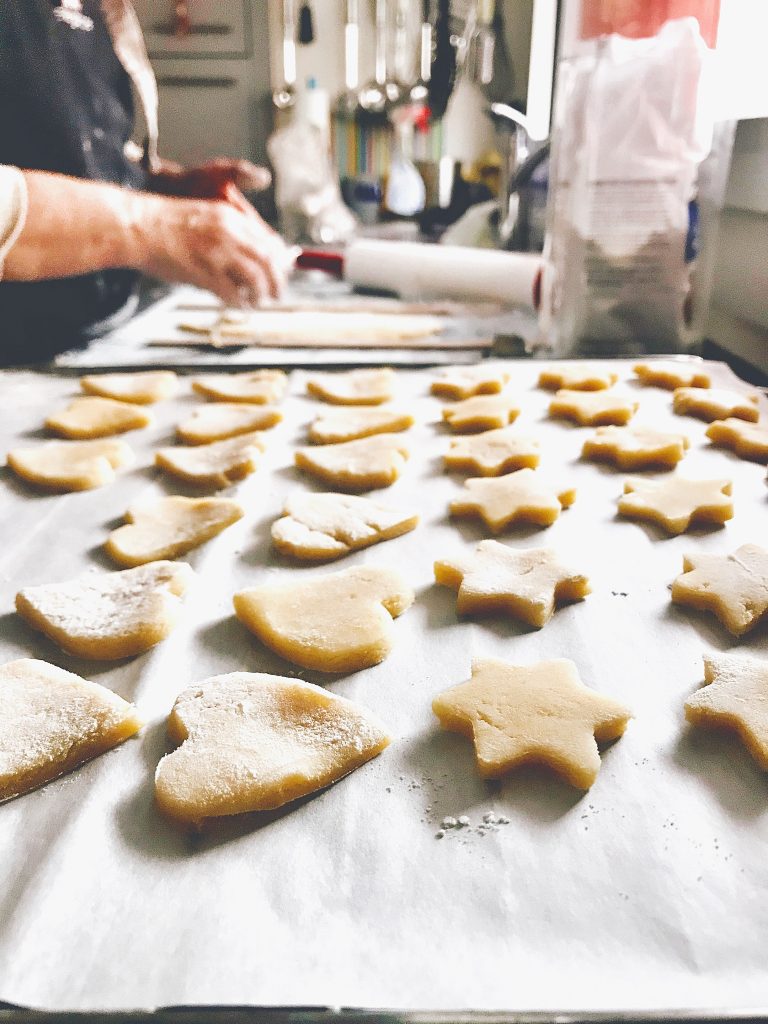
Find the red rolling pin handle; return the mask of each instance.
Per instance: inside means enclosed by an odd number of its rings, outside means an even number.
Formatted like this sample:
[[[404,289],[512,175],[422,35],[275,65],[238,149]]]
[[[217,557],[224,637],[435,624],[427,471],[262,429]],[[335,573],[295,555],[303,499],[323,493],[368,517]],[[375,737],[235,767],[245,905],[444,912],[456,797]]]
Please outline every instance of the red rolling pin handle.
[[[304,249],[297,258],[295,266],[301,269],[318,269],[324,271],[330,275],[339,279],[343,279],[344,256],[339,253]]]

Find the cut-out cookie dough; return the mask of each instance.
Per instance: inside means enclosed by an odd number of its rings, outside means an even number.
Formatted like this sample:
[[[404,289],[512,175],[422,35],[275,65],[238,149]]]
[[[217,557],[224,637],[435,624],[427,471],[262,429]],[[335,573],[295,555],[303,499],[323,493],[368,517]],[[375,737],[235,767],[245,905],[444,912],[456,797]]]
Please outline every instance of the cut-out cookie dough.
[[[753,544],[744,544],[729,556],[700,553],[685,555],[683,559],[683,573],[674,580],[671,590],[672,602],[700,610],[712,612],[734,636],[742,636],[766,620],[768,609],[768,551]]]
[[[581,426],[616,425],[626,425],[637,410],[639,403],[614,392],[559,390],[549,404],[549,415],[553,418],[563,418],[571,420]]]
[[[675,390],[673,394],[673,408],[676,413],[693,416],[708,421],[721,420],[732,417],[756,423],[759,419],[758,396],[754,393],[745,395],[736,391],[725,389],[707,389],[683,387]]]
[[[696,525],[721,525],[733,518],[732,481],[721,479],[693,480],[674,475],[659,480],[636,478],[627,479],[624,484],[624,493],[618,502],[619,513],[627,518],[649,521],[661,526],[671,534],[679,534]]]
[[[498,394],[511,377],[509,372],[499,367],[469,366],[467,367],[452,367],[444,370],[440,377],[433,381],[431,385],[432,394],[453,400],[464,400],[474,396]]]
[[[763,770],[768,770],[768,663],[749,657],[720,654],[704,656],[705,684],[689,698],[685,705],[686,719],[695,726],[728,728],[736,732],[754,759]]]
[[[207,444],[249,433],[270,429],[282,420],[282,414],[276,409],[265,406],[250,406],[246,404],[230,403],[215,403],[199,407],[175,429],[177,436],[183,443],[193,445]]]
[[[712,441],[713,445],[731,450],[740,458],[761,463],[768,463],[768,428],[750,423],[738,418],[728,418],[712,422],[706,431],[706,436]]]
[[[309,428],[309,437],[312,442],[320,444],[336,444],[384,433],[397,433],[410,428],[414,422],[413,416],[405,410],[362,407],[333,409],[319,415]]]
[[[181,599],[195,575],[189,564],[161,561],[118,572],[89,574],[73,581],[29,587],[22,590],[16,595],[16,610],[32,627],[46,635],[68,654],[89,659],[112,660],[140,654],[162,641],[174,627],[181,613]]]
[[[507,475],[495,478],[469,478],[464,484],[466,494],[450,503],[451,515],[480,517],[493,532],[497,533],[514,523],[522,522],[545,527],[551,525],[559,517],[561,510],[573,504],[576,496],[575,488],[556,489],[533,469],[522,469]]]
[[[573,786],[586,790],[595,782],[601,763],[597,742],[606,743],[621,737],[632,715],[623,705],[584,686],[574,663],[564,659],[545,661],[529,666],[515,666],[494,658],[473,661],[471,679],[438,695],[431,705],[443,728],[471,738],[474,744],[478,771],[483,778],[497,778],[520,764],[546,764]]]
[[[7,456],[7,465],[20,477],[33,484],[47,488],[64,491],[80,491],[99,487],[112,482],[115,478],[115,470],[131,465],[135,459],[132,449],[122,440],[102,439],[86,441],[49,441],[31,448],[11,450]]]
[[[266,584],[234,595],[234,605],[237,616],[264,644],[289,661],[305,668],[325,672],[352,672],[377,664],[386,658],[392,648],[393,620],[413,604],[414,592],[391,570],[373,567],[356,567],[336,573],[296,582]]]
[[[388,487],[398,479],[409,455],[409,449],[392,435],[374,435],[353,441],[336,444],[299,448],[295,454],[295,465],[324,482],[346,491],[364,491]]]
[[[258,455],[264,450],[264,443],[260,434],[255,432],[208,444],[189,447],[180,446],[166,447],[158,450],[155,457],[156,465],[178,479],[200,487],[225,487],[247,476],[256,470]]]
[[[73,399],[65,409],[48,417],[45,422],[46,428],[62,437],[72,439],[96,439],[147,427],[152,423],[152,416],[141,408],[131,404],[97,396],[83,396]]]
[[[610,463],[623,470],[628,471],[650,468],[673,468],[684,456],[690,445],[688,438],[679,434],[665,433],[642,427],[625,427],[608,426],[598,428],[594,436],[583,443],[582,457],[590,460]]]
[[[391,742],[384,727],[368,710],[309,682],[265,674],[239,672],[210,678],[192,686],[178,696],[168,720],[168,736],[179,747],[160,761],[155,776],[156,800],[162,812],[179,821],[198,824],[210,818],[278,808],[333,784],[377,755]]]
[[[392,399],[395,374],[391,368],[374,368],[332,373],[315,374],[307,379],[307,392],[311,395],[331,404],[342,405],[378,405]]]
[[[654,386],[672,390],[682,387],[709,388],[711,384],[710,375],[694,365],[672,361],[654,361],[645,363],[638,363],[633,368],[640,383],[647,386]]]
[[[447,470],[465,471],[483,476],[496,476],[523,468],[536,468],[540,460],[540,446],[538,441],[518,435],[513,427],[508,427],[450,440],[449,449],[444,458],[444,464]]]
[[[236,374],[219,374],[199,378],[193,381],[192,386],[195,391],[210,400],[231,403],[269,404],[281,401],[287,388],[288,377],[281,369],[263,369]]]
[[[41,660],[19,659],[0,666],[0,802],[30,792],[114,747],[139,731],[143,723],[137,716],[135,707],[108,689]]]
[[[442,412],[442,418],[455,433],[474,433],[503,428],[516,420],[520,413],[520,406],[518,402],[504,395],[473,397],[445,407]]]
[[[544,626],[552,617],[557,605],[584,599],[591,591],[587,577],[566,567],[551,549],[514,549],[493,540],[481,541],[473,553],[433,563],[436,583],[458,590],[457,613],[468,615],[501,612],[537,628]]]
[[[179,386],[178,376],[173,372],[164,370],[129,373],[115,373],[83,376],[80,380],[81,387],[86,393],[125,402],[142,405],[149,404],[173,397],[177,393]]]
[[[112,559],[122,566],[132,567],[159,560],[176,558],[199,546],[217,535],[244,515],[243,509],[234,501],[221,498],[191,498],[172,495],[151,504],[130,509],[126,514],[126,524],[113,531],[105,543],[105,549]]]
[[[555,391],[563,389],[579,391],[601,391],[609,388],[619,380],[617,373],[588,365],[568,365],[560,367],[555,367],[541,372],[538,381],[538,386],[543,389]]]
[[[418,523],[419,515],[392,510],[366,498],[342,494],[325,493],[321,494],[296,494],[289,499],[284,508],[284,515],[273,524],[271,532],[273,543],[281,552],[303,560],[318,561],[339,558],[354,550],[397,537],[414,529]]]

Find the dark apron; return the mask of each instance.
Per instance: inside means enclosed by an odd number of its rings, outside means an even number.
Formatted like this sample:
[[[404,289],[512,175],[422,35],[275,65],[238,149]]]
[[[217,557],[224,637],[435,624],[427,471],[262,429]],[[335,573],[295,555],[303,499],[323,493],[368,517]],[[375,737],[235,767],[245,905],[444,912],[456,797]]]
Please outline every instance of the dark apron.
[[[129,78],[116,56],[97,0],[82,0],[82,14],[94,24],[88,32],[55,15],[60,0],[0,0],[0,163],[138,188],[144,187],[144,173],[123,154],[126,141],[132,136],[134,109]],[[137,274],[128,270],[109,270],[98,273],[49,281],[23,283],[0,281],[0,364],[31,363],[44,360],[84,340],[96,325],[126,305],[136,288]]]

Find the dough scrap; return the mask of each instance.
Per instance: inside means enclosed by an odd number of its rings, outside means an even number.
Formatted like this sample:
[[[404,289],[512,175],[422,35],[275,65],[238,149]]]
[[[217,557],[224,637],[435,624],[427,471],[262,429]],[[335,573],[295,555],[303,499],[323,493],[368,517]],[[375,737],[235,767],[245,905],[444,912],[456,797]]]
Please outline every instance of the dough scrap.
[[[342,494],[327,493],[317,494],[300,493],[293,496],[286,503],[283,517],[274,522],[271,533],[274,546],[283,553],[304,560],[314,561],[335,559],[367,546],[399,536],[414,529],[419,521],[418,515],[400,512],[383,506],[367,498]]]
[[[140,654],[157,644],[171,632],[181,614],[181,599],[196,574],[187,563],[159,561],[134,568],[110,573],[90,573],[72,581],[23,588],[16,596],[16,610],[33,628],[43,633],[68,654],[88,659],[113,660]]]
[[[508,371],[495,367],[490,367],[482,366],[463,366],[447,368],[431,385],[431,394],[454,400],[468,399],[474,396],[497,394],[510,379],[511,375]]]
[[[0,802],[28,793],[114,747],[139,731],[143,724],[137,715],[135,707],[108,689],[43,661],[25,658],[12,661],[0,666]]]
[[[110,557],[121,566],[132,567],[159,560],[174,559],[199,546],[217,535],[244,515],[243,509],[234,501],[221,498],[193,498],[173,496],[159,499],[150,505],[138,506],[126,512],[126,524],[111,532],[105,544],[105,548]]]
[[[130,466],[134,461],[134,452],[124,441],[111,439],[82,441],[48,441],[32,448],[14,449],[7,454],[7,465],[20,477],[31,483],[48,488],[63,491],[82,491],[106,485],[115,479],[115,469]]]
[[[530,666],[516,666],[494,658],[473,661],[471,679],[438,695],[431,706],[444,729],[470,737],[474,744],[478,771],[483,778],[497,778],[518,765],[534,763],[548,765],[571,785],[586,790],[595,782],[601,763],[597,743],[615,740],[623,734],[632,714],[619,703],[584,686],[572,661],[561,659],[542,661]]]
[[[673,408],[675,413],[694,416],[707,421],[721,420],[732,417],[756,423],[759,419],[758,396],[754,392],[746,395],[736,391],[726,389],[681,387],[676,389],[673,394]]]
[[[640,383],[649,386],[655,386],[670,390],[682,387],[710,388],[711,384],[711,377],[707,373],[688,363],[672,361],[655,361],[636,364],[633,369]]]
[[[558,390],[549,404],[549,417],[570,419],[581,426],[616,425],[626,425],[637,410],[639,403],[614,392],[592,392],[568,390]]]
[[[624,493],[618,502],[619,513],[628,518],[650,521],[659,525],[674,535],[684,532],[694,525],[711,524],[721,525],[733,517],[732,482],[724,479],[697,480],[684,478],[676,474],[658,480],[635,478],[628,478],[624,484]]]
[[[131,404],[97,396],[81,396],[73,399],[65,409],[48,417],[45,422],[46,428],[62,437],[72,439],[96,439],[147,427],[152,423],[152,416],[141,408]]]
[[[176,446],[161,448],[156,453],[155,464],[176,478],[200,487],[225,487],[253,473],[257,467],[258,456],[265,448],[264,442],[259,431],[207,444],[190,447]]]
[[[584,599],[591,591],[587,576],[572,571],[562,563],[554,551],[544,548],[514,549],[493,540],[483,540],[472,553],[449,560],[440,560],[433,563],[436,583],[458,590],[457,613],[464,614],[504,613],[539,629],[551,619],[557,605]]]
[[[537,471],[526,468],[500,477],[492,478],[469,478],[463,484],[468,493],[450,503],[450,514],[457,516],[479,516],[493,533],[498,533],[513,523],[524,522],[544,527],[550,525],[559,517],[561,510],[573,504],[576,496],[575,488],[556,489],[543,478]]]
[[[282,420],[282,415],[279,410],[266,406],[250,406],[245,403],[216,403],[199,407],[185,420],[177,426],[176,433],[179,440],[185,444],[194,445],[207,444],[245,434],[272,428]]]
[[[556,391],[562,389],[581,391],[601,391],[609,388],[618,381],[618,374],[606,369],[601,369],[587,364],[581,365],[573,364],[549,369],[541,372],[538,381],[538,386],[543,389]]]
[[[768,463],[768,428],[748,422],[742,419],[730,417],[725,419],[712,422],[706,431],[706,436],[717,446],[726,448],[732,451],[740,458],[764,464]]]
[[[513,427],[507,427],[472,435],[464,436],[452,439],[449,444],[449,449],[443,459],[446,470],[455,470],[466,471],[483,476],[498,476],[522,468],[536,468],[540,460],[540,446],[538,441],[518,435]]]
[[[414,424],[414,417],[406,411],[392,408],[378,408],[356,407],[334,409],[320,414],[309,428],[309,437],[312,442],[320,444],[332,444],[350,441],[377,434],[402,432]]]
[[[307,393],[329,403],[340,405],[378,405],[392,399],[395,374],[391,368],[374,368],[316,374],[307,379]]]
[[[765,621],[768,610],[768,551],[754,544],[745,544],[729,555],[699,553],[685,555],[683,559],[683,573],[674,580],[671,590],[671,598],[674,603],[713,613],[734,636],[742,636]]]
[[[691,696],[685,704],[686,719],[694,725],[719,728],[726,727],[735,731],[759,766],[768,771],[768,664],[751,657],[719,654],[704,656],[705,684]]]
[[[195,391],[210,400],[234,403],[269,404],[279,402],[283,397],[287,388],[288,378],[284,371],[277,369],[262,369],[243,373],[211,375],[194,380],[191,385]]]
[[[296,582],[268,584],[234,594],[234,605],[237,616],[260,641],[290,662],[308,669],[324,672],[352,672],[375,665],[384,660],[392,648],[393,620],[413,604],[414,594],[397,573],[387,569],[372,567],[355,567],[343,571]]]
[[[622,470],[629,471],[650,468],[674,468],[683,457],[691,442],[685,435],[659,432],[650,428],[606,426],[597,429],[593,437],[585,441],[582,450],[582,458],[611,463]]]
[[[152,371],[90,375],[85,376],[80,379],[81,388],[88,394],[141,405],[154,403],[175,396],[179,387],[178,376],[170,370]]]
[[[473,433],[503,428],[517,419],[521,411],[519,403],[509,397],[502,395],[473,397],[445,407],[442,412],[442,417],[455,433]]]
[[[160,810],[178,821],[197,823],[214,817],[275,809],[331,785],[379,754],[391,742],[384,727],[368,710],[309,682],[265,674],[238,672],[210,678],[183,691],[177,698],[168,720],[168,737],[180,746],[160,761],[155,776],[156,799]]]
[[[326,483],[346,491],[366,491],[390,486],[398,479],[410,452],[401,441],[391,435],[375,435],[348,442],[300,448],[295,452],[295,465]]]

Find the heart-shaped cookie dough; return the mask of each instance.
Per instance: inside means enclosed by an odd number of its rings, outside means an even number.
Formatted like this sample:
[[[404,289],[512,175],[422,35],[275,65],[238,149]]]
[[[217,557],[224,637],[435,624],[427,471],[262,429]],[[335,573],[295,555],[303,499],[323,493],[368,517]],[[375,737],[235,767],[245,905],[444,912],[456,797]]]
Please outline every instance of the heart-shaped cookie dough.
[[[412,426],[415,420],[410,413],[392,408],[351,407],[332,409],[318,416],[309,428],[309,437],[312,442],[320,444],[334,444],[350,441],[377,434],[402,432]]]
[[[143,726],[133,706],[108,689],[40,660],[19,659],[0,666],[0,802],[26,793],[52,780],[110,749],[136,733]]]
[[[179,385],[178,378],[173,371],[154,371],[89,375],[81,378],[80,383],[83,390],[89,394],[137,404],[149,404],[172,397],[177,393]]]
[[[48,417],[45,422],[46,428],[59,436],[70,439],[96,439],[147,427],[152,423],[152,416],[143,409],[132,404],[96,396],[81,396],[73,399],[65,409]]]
[[[168,737],[180,747],[160,760],[155,777],[156,800],[162,811],[179,821],[199,823],[208,818],[275,809],[331,785],[378,754],[390,743],[385,728],[365,709],[322,688],[300,680],[264,674],[239,672],[210,678],[185,690],[176,700],[168,722]]]
[[[121,566],[132,567],[163,559],[174,559],[199,546],[214,537],[243,516],[243,509],[233,500],[221,498],[193,498],[170,495],[151,504],[132,508],[126,514],[126,524],[113,531],[105,543],[106,552]]]
[[[110,483],[115,479],[115,468],[130,466],[134,460],[133,450],[122,440],[105,439],[85,441],[49,441],[31,448],[11,450],[7,456],[7,464],[18,476],[33,484],[55,490],[68,491],[87,490]]]
[[[192,384],[193,389],[210,400],[235,403],[270,404],[281,400],[286,391],[288,379],[284,371],[275,369],[262,369],[239,374],[219,374],[197,379]]]
[[[234,595],[234,605],[237,616],[264,644],[289,661],[306,668],[326,672],[353,672],[379,663],[389,654],[392,645],[393,619],[403,613],[414,601],[414,593],[394,571],[376,567],[357,567],[305,580],[263,585]]]
[[[222,488],[242,479],[255,471],[259,454],[265,449],[261,433],[255,432],[204,445],[163,447],[157,451],[155,457],[156,465],[178,479],[202,488]]]
[[[374,435],[349,442],[300,448],[295,452],[295,465],[322,481],[345,491],[366,491],[390,486],[398,479],[409,453],[408,447],[392,435]]]
[[[90,573],[72,581],[23,588],[16,596],[16,610],[32,627],[46,635],[67,653],[87,659],[113,660],[143,653],[166,637],[176,624],[181,611],[181,599],[195,575],[189,564],[160,561],[121,571],[108,573]]]
[[[343,372],[316,374],[309,378],[307,382],[308,393],[328,403],[340,405],[379,405],[391,399],[395,374],[389,367],[388,368],[362,369]]]
[[[178,425],[176,431],[178,439],[185,444],[194,445],[207,444],[245,434],[268,429],[274,426],[282,420],[282,415],[277,409],[266,406],[253,406],[242,403],[231,403],[217,402],[197,408],[191,416]]]

